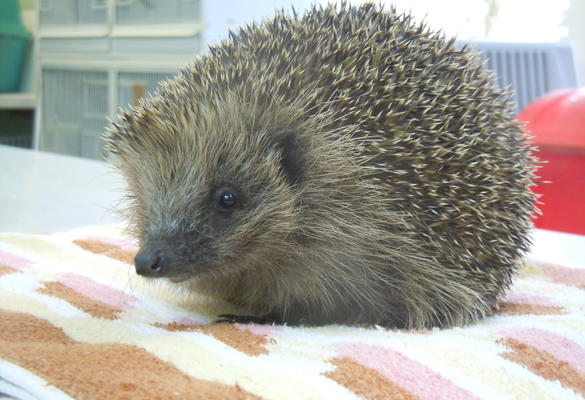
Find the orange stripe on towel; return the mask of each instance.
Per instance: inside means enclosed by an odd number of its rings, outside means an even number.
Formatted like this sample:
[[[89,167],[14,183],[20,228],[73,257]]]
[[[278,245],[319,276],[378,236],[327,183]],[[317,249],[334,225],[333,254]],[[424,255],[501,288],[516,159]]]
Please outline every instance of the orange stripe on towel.
[[[17,272],[17,270],[8,266],[4,265],[0,265],[0,275],[3,275],[12,273]]]
[[[502,336],[519,341],[540,350],[545,351],[549,354],[562,362],[566,362],[585,376],[585,349],[578,343],[569,338],[545,329],[522,327],[512,327],[498,331]]]
[[[585,396],[585,376],[571,366],[568,362],[559,360],[546,351],[531,346],[513,338],[507,338],[496,341],[506,346],[511,350],[502,354],[502,357],[521,365],[527,368],[534,373],[548,380],[557,380],[564,386],[572,389],[584,396]]]
[[[495,310],[495,314],[520,315],[543,315],[564,314],[565,312],[562,307],[558,306],[540,305],[535,304],[519,303],[503,301],[498,304],[498,308]]]
[[[230,324],[186,325],[181,325],[176,323],[164,324],[157,323],[155,326],[171,331],[198,331],[211,336],[231,347],[251,356],[255,356],[269,353],[265,346],[270,341],[266,335],[258,335],[244,329],[239,329],[236,325]]]
[[[325,376],[335,381],[366,400],[381,400],[390,399],[413,400],[420,398],[401,387],[388,380],[381,374],[375,370],[367,367],[347,357],[341,357],[330,360],[330,363],[338,367],[333,371],[324,373]]]
[[[97,318],[116,319],[118,314],[123,310],[111,306],[97,300],[92,299],[85,296],[72,289],[60,282],[46,282],[43,288],[37,289],[38,292],[62,299],[80,309]]]
[[[133,264],[137,249],[131,248],[125,248],[112,243],[100,240],[86,239],[79,239],[72,242],[82,248],[95,254],[105,255],[106,256],[129,264]]]
[[[505,298],[500,301],[494,311],[497,314],[520,315],[540,315],[565,314],[566,312],[561,305],[554,301],[554,300],[544,296],[531,294],[532,293],[513,292],[508,294]]]
[[[60,329],[46,321],[28,314],[9,312],[0,310],[0,357],[27,369],[74,398],[85,399],[182,399],[195,398],[215,400],[226,399],[260,399],[236,385],[232,386],[191,377],[169,363],[138,346],[119,344],[94,344],[78,342],[70,338]],[[195,356],[193,363],[198,362]]]

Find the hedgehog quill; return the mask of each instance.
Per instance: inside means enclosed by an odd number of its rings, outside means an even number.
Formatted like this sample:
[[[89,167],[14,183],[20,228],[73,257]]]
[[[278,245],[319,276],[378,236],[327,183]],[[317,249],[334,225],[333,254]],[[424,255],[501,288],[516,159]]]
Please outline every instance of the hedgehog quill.
[[[248,315],[228,317],[233,320],[315,325],[335,323],[360,323],[409,328],[446,327],[471,323],[489,314],[498,298],[509,286],[529,243],[534,197],[531,190],[536,163],[522,128],[511,118],[512,112],[506,93],[496,88],[477,55],[401,13],[373,5],[356,6],[314,7],[301,16],[280,12],[272,19],[237,30],[160,87],[155,95],[124,111],[106,134],[107,146],[128,184],[130,229],[141,244],[135,263],[137,273],[146,277],[165,278],[185,288],[210,294],[242,306]]]

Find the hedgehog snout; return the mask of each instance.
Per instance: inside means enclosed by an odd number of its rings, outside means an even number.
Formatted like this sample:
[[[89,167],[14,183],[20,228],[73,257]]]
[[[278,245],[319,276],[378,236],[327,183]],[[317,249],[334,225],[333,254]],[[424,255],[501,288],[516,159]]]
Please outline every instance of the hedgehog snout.
[[[147,277],[161,277],[165,275],[166,269],[166,258],[163,252],[157,249],[151,249],[147,248],[141,250],[136,256],[134,261],[137,274]]]

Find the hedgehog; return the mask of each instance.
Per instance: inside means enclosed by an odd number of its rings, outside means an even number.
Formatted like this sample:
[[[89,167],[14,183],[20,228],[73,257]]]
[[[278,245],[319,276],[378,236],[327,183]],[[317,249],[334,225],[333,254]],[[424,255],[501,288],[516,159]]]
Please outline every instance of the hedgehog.
[[[211,295],[241,307],[242,315],[221,315],[220,320],[298,325],[351,324],[397,328],[442,328],[468,324],[490,314],[510,284],[530,244],[531,216],[535,210],[532,190],[536,162],[523,128],[513,120],[510,96],[494,84],[493,74],[485,70],[477,53],[404,14],[375,4],[356,5],[314,6],[301,15],[293,11],[278,11],[274,17],[242,27],[198,57],[149,97],[121,112],[104,136],[113,164],[126,180],[128,192],[127,214],[129,230],[141,247],[135,259],[136,272],[144,277],[165,279],[186,290]]]

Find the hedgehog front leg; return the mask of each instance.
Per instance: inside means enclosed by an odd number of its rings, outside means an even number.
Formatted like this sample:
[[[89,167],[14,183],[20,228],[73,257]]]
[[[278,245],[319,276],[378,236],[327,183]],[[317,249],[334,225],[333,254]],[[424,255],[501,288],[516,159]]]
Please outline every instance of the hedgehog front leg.
[[[260,317],[256,316],[228,314],[220,314],[215,322],[216,323],[240,323],[245,324],[249,323],[260,324],[270,324],[281,323],[281,321],[273,315],[268,315]]]

